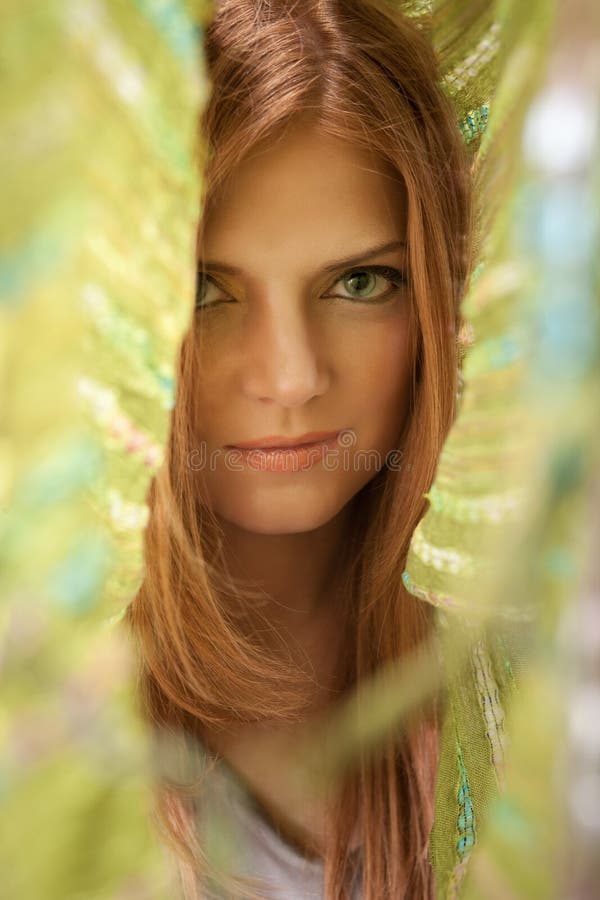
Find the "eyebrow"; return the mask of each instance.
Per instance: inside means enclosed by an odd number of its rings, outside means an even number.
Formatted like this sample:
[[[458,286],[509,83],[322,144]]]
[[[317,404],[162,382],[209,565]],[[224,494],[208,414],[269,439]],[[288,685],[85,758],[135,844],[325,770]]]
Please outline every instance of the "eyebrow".
[[[406,241],[395,240],[366,250],[355,256],[335,260],[328,263],[321,268],[321,272],[331,272],[339,269],[356,265],[386,252],[399,249],[406,246]],[[204,261],[202,267],[232,275],[243,276],[244,272],[241,268],[217,261]]]

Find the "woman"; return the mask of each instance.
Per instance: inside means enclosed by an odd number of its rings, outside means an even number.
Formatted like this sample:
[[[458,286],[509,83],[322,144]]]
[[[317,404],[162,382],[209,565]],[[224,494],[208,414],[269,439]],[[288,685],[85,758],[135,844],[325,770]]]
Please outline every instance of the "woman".
[[[220,0],[204,39],[212,91],[200,124],[209,149],[199,235],[197,308],[181,349],[179,379],[166,465],[150,486],[145,579],[127,615],[139,645],[144,709],[156,729],[184,734],[209,751],[253,804],[255,819],[297,859],[306,858],[326,897],[419,898],[433,897],[434,877],[427,855],[432,820],[439,718],[431,708],[405,732],[392,734],[360,759],[329,797],[300,796],[294,786],[299,738],[348,691],[390,661],[403,659],[432,634],[431,609],[406,592],[401,578],[411,535],[423,512],[441,448],[456,411],[459,306],[469,270],[471,217],[468,160],[452,106],[440,89],[435,56],[425,35],[383,0],[269,3],[264,0]],[[199,828],[207,772],[188,791],[165,780],[159,797],[163,827],[181,855],[186,896],[204,896],[212,868]],[[226,896],[306,896],[294,873],[256,863],[255,870],[233,874],[264,876],[264,887],[252,893],[239,878],[228,884]]]

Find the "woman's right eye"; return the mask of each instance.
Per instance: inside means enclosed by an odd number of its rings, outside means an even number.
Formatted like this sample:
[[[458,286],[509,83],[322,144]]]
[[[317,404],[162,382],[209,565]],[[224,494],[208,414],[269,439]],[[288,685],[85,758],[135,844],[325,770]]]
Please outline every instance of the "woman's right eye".
[[[195,308],[197,309],[215,306],[220,302],[228,302],[228,298],[226,294],[212,278],[211,276],[199,272],[197,278],[195,304]]]

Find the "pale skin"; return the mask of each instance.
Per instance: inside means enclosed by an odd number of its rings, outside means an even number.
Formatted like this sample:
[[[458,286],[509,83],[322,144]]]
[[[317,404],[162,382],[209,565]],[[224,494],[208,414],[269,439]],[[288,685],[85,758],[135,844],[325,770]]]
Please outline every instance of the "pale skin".
[[[315,709],[323,705],[334,682],[336,638],[341,632],[336,617],[336,564],[348,523],[351,499],[377,472],[377,463],[358,462],[360,451],[373,450],[382,463],[395,447],[408,413],[409,385],[414,361],[410,353],[406,239],[407,205],[404,185],[390,168],[363,149],[306,126],[290,128],[280,140],[253,151],[205,211],[200,251],[206,266],[201,324],[202,376],[197,387],[198,416],[207,452],[270,435],[298,436],[307,432],[349,429],[355,438],[347,456],[331,471],[319,461],[302,471],[258,471],[247,466],[227,467],[224,453],[202,473],[211,506],[223,528],[229,571],[263,589],[270,618],[288,635],[295,658],[307,660],[316,680]],[[293,764],[294,730],[249,726],[212,737],[212,744],[242,777],[287,839],[309,852],[321,852],[326,838],[326,812],[323,801],[297,797],[290,786],[290,768]],[[397,270],[397,280],[369,266]],[[326,269],[348,258],[356,262]],[[228,273],[219,264],[238,270]]]

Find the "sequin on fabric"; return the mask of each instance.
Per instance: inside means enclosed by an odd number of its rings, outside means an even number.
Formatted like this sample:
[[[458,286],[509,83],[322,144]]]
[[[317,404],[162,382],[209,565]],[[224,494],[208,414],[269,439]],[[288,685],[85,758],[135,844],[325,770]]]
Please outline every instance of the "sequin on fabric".
[[[458,813],[457,820],[457,829],[458,835],[456,847],[458,861],[450,877],[446,894],[447,900],[456,900],[459,895],[459,889],[466,872],[471,851],[476,841],[476,834],[475,819],[467,772],[465,767],[459,742],[456,741],[457,764],[459,775],[459,782],[457,794]]]

